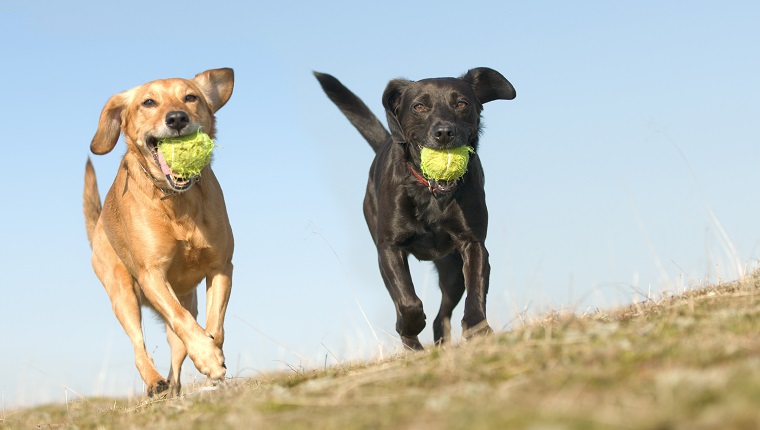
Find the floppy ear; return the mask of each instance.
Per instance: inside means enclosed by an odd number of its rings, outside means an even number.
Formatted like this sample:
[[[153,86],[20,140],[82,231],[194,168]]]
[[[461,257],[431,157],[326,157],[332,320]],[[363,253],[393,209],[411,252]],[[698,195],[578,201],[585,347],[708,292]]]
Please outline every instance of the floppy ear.
[[[232,95],[234,84],[234,73],[232,68],[219,68],[205,71],[196,75],[193,80],[200,88],[204,96],[211,106],[212,112],[215,112],[225,105]]]
[[[101,113],[97,130],[91,142],[90,149],[95,154],[101,155],[110,152],[115,146],[120,136],[123,113],[127,105],[127,98],[126,93],[121,93],[112,96],[106,104]]]
[[[386,112],[387,120],[394,142],[401,142],[405,141],[404,134],[399,121],[398,116],[402,94],[412,82],[404,79],[395,79],[388,83],[382,97],[382,102]]]
[[[517,96],[514,88],[510,82],[502,75],[498,72],[489,68],[482,67],[469,70],[461,79],[469,82],[473,89],[478,100],[483,104],[497,99],[506,100],[512,100]]]

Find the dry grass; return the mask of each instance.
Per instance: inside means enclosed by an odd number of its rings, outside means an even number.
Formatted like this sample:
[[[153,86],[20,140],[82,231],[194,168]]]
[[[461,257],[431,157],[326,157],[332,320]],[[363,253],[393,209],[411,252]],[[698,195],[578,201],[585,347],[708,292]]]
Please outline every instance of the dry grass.
[[[695,290],[678,296],[589,315],[554,314],[526,324],[518,329],[453,347],[399,355],[380,362],[330,368],[326,370],[279,373],[265,378],[232,380],[216,391],[194,390],[179,398],[133,403],[121,400],[91,399],[18,411],[0,418],[1,428],[186,428],[255,428],[320,429],[324,428],[463,429],[594,429],[598,428],[647,429],[760,429],[760,277],[753,275],[738,283]]]

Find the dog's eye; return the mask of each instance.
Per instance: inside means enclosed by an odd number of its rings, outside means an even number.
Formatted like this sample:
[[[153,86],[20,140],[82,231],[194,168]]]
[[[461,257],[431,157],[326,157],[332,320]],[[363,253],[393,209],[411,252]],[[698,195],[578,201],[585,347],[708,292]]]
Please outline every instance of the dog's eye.
[[[197,96],[192,94],[188,94],[187,96],[186,94],[184,101],[188,103],[195,102],[199,99],[198,98]]]
[[[142,102],[142,106],[147,107],[154,107],[158,104],[152,99],[147,99]]]
[[[460,101],[456,103],[456,108],[459,109],[464,109],[468,107],[469,105],[470,104],[464,101]]]
[[[422,103],[418,103],[414,105],[413,106],[413,110],[417,112],[421,112],[425,111],[427,107]]]

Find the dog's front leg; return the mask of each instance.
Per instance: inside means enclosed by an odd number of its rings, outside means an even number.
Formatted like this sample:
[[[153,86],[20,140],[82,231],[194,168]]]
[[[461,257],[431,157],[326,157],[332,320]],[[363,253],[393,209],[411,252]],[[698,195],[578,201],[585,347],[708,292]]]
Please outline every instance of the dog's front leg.
[[[464,311],[464,316],[462,322],[463,335],[466,339],[476,335],[493,333],[486,319],[486,296],[488,292],[490,272],[489,254],[482,242],[472,242],[465,245],[461,251],[463,262],[463,272],[465,283],[466,295]]]
[[[157,269],[145,270],[139,280],[143,293],[181,341],[185,344],[188,354],[198,371],[214,380],[223,380],[226,373],[224,366],[224,358],[220,349],[214,344],[214,340],[200,327],[191,313],[181,305],[171,286],[166,279],[164,272]]]
[[[111,302],[114,313],[130,339],[134,348],[135,364],[147,388],[149,396],[160,394],[169,388],[169,382],[161,376],[156,368],[152,358],[147,351],[145,347],[142,325],[141,301],[135,280],[116,254],[104,234],[97,234],[93,240],[93,249],[92,262],[94,270],[103,284]]]
[[[206,319],[206,332],[213,337],[214,342],[219,349],[222,349],[224,341],[224,321],[231,292],[233,264],[229,262],[226,267],[221,271],[207,276],[206,281],[206,300],[207,304]]]
[[[424,329],[426,317],[423,311],[422,302],[415,292],[408,265],[408,255],[396,247],[388,247],[378,248],[379,263],[382,276],[385,284],[394,302],[397,316],[396,330],[401,337],[403,343],[408,349],[419,350],[423,349],[417,335]]]

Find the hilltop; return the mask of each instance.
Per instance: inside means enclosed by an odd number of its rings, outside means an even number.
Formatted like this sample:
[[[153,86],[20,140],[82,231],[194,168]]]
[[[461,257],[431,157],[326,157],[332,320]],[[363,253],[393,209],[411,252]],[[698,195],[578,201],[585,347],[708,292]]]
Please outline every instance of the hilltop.
[[[337,366],[321,370],[284,372],[251,379],[232,379],[217,391],[198,386],[179,398],[133,401],[93,398],[5,413],[0,419],[0,428],[95,428],[220,429],[224,428],[351,429],[379,428],[400,429],[600,429],[604,428],[673,429],[760,428],[760,277],[756,274],[734,283],[700,288],[679,295],[585,315],[551,313],[511,331],[440,349],[430,348],[423,353],[403,353],[379,362]]]

